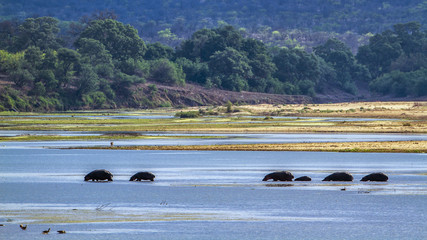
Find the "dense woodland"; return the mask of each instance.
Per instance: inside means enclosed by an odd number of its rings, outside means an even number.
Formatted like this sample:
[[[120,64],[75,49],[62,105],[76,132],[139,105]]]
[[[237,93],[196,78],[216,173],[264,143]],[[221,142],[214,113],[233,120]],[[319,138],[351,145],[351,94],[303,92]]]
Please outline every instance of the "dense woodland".
[[[264,41],[271,41],[278,43],[291,44],[296,41],[301,42],[314,40],[305,38],[312,38],[313,32],[322,32],[343,34],[347,32],[361,35],[369,33],[378,33],[391,28],[394,24],[406,22],[417,21],[426,27],[427,4],[425,0],[309,0],[232,0],[144,0],[134,1],[112,0],[90,0],[0,0],[0,19],[7,20],[17,18],[21,21],[29,17],[48,16],[54,17],[62,21],[66,25],[84,16],[89,16],[94,12],[101,10],[109,10],[114,11],[120,21],[133,26],[140,32],[144,41],[153,42],[159,41],[165,43],[178,44],[180,40],[189,38],[195,31],[204,28],[215,28],[222,24],[228,24],[244,31],[255,38],[260,38]],[[347,44],[356,40],[353,35],[347,35],[342,40],[349,37]],[[320,37],[316,34],[316,38]]]
[[[233,91],[248,91],[283,94],[316,96],[334,88],[357,96],[360,86],[369,86],[371,93],[396,97],[414,97],[427,95],[427,33],[419,22],[398,23],[387,29],[370,37],[366,44],[359,47],[355,55],[350,47],[338,38],[331,38],[311,48],[273,46],[255,38],[250,37],[239,29],[227,24],[197,30],[187,39],[180,41],[176,48],[158,42],[150,43],[141,38],[142,33],[133,26],[119,21],[114,13],[107,11],[87,16],[78,22],[67,24],[53,17],[36,17],[23,20],[12,19],[0,22],[0,71],[3,81],[15,83],[0,85],[0,110],[41,111],[87,108],[143,107],[174,106],[174,102],[153,103],[148,95],[141,98],[140,85],[149,81],[152,94],[158,91],[156,84],[183,86],[187,83],[198,84],[207,88],[217,88]],[[167,4],[192,2],[184,1],[158,1]],[[161,34],[172,34],[170,29]],[[355,4],[366,1],[351,1]],[[113,4],[117,1],[104,1]],[[259,1],[247,1],[254,4]]]

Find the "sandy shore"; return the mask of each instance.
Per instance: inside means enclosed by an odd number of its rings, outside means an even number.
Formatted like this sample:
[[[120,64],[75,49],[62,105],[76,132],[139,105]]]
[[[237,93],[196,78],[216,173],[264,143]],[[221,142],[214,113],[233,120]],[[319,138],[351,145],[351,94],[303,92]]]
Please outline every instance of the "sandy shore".
[[[177,150],[200,151],[316,151],[339,152],[382,152],[405,153],[427,153],[427,141],[386,141],[384,142],[332,142],[310,143],[297,143],[275,144],[249,144],[227,145],[198,145],[182,146],[184,145],[176,146],[135,146],[113,147],[89,147],[86,149],[103,149],[126,150]]]

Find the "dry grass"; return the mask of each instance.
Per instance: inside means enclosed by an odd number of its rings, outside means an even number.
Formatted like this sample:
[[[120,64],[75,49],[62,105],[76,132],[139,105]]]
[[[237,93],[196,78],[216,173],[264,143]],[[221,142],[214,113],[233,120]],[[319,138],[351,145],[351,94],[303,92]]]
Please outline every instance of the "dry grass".
[[[289,115],[302,116],[343,117],[375,118],[387,118],[410,119],[422,119],[427,120],[427,102],[351,102],[349,103],[319,104],[299,104],[277,105],[270,105],[266,104],[260,105],[251,105],[238,107],[241,109],[254,114],[265,115],[269,114],[274,115]]]
[[[427,153],[427,141],[386,141],[384,142],[334,142],[306,143],[296,143],[274,144],[248,144],[226,145],[193,145],[187,146],[183,145],[175,146],[135,146],[113,147],[88,147],[88,149],[103,149],[126,150],[173,150],[204,151],[315,151],[338,152],[385,152],[408,153]]]

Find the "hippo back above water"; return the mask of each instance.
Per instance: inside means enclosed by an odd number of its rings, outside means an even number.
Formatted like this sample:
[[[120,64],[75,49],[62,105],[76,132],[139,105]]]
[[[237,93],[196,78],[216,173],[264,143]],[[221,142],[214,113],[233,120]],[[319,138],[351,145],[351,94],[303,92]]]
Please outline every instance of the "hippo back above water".
[[[271,179],[274,181],[292,181],[292,180],[294,177],[292,173],[288,171],[277,171],[279,172],[274,172],[266,175],[262,181],[267,181]]]
[[[388,181],[388,176],[385,174],[381,172],[376,172],[378,173],[372,173],[363,177],[361,180],[362,181],[373,181],[384,182]]]
[[[135,174],[130,178],[129,182],[130,181],[136,181],[147,180],[154,181],[155,175],[149,172],[139,172]]]
[[[350,173],[346,172],[336,172],[332,174],[331,174],[323,179],[323,181],[353,181],[353,177]]]
[[[113,175],[112,173],[104,169],[97,169],[99,170],[95,170],[89,173],[84,177],[84,181],[90,181],[88,180],[97,181],[103,181],[101,180],[113,181]]]

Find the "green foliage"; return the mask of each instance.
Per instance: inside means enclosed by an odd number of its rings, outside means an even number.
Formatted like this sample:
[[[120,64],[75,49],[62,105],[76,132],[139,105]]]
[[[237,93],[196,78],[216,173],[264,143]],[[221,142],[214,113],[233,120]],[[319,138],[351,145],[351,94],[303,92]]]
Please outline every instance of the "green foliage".
[[[138,35],[138,33],[136,29],[129,25],[125,25],[122,23],[112,19],[107,19],[103,20],[96,20],[89,23],[89,24],[80,35],[75,45],[79,48],[83,38],[92,39],[99,41],[111,55],[114,60],[125,61],[131,58],[139,61],[144,56],[146,49],[145,43],[143,41]]]
[[[59,82],[55,77],[54,72],[51,70],[43,70],[39,72],[39,74],[38,79],[42,82],[44,87],[47,92],[52,92],[57,90]]]
[[[11,88],[7,87],[0,92],[0,96],[1,110],[3,111],[7,110],[20,111],[26,111],[30,110],[30,105],[28,99],[24,98],[21,97],[20,92]]]
[[[187,112],[179,112],[175,114],[175,117],[184,118],[196,118],[200,117],[200,115],[198,111],[189,111]]]
[[[237,91],[248,90],[248,84],[247,79],[253,76],[251,68],[249,64],[249,59],[245,55],[238,51],[232,48],[228,47],[223,51],[218,51],[213,55],[212,55],[209,63],[209,67],[212,75],[220,78],[222,83],[221,87],[228,90]]]
[[[210,73],[209,68],[207,63],[201,63],[197,58],[196,61],[192,61],[186,58],[178,58],[176,61],[177,64],[182,67],[183,71],[184,72],[186,76],[186,80],[190,82],[197,83],[202,84],[200,85],[205,85]]]
[[[285,83],[282,86],[282,92],[288,94],[301,94],[314,95],[314,89],[320,78],[320,69],[318,60],[313,54],[309,54],[302,50],[298,49],[281,49],[278,54],[274,56],[273,61],[278,69],[274,75],[280,82]]]
[[[0,50],[0,71],[5,72],[9,72],[16,71],[22,64],[24,57],[25,53],[23,52],[14,53],[10,53],[5,50]]]
[[[229,113],[233,112],[232,106],[233,107],[232,103],[229,101],[227,101],[226,106],[226,112]]]
[[[421,30],[421,25],[415,21],[403,24],[398,24],[394,25],[393,30],[388,30],[382,33],[377,34],[370,39],[369,44],[360,48],[357,58],[360,62],[366,65],[374,79],[370,84],[370,89],[375,92],[386,95],[390,94],[397,97],[414,96],[426,96],[425,84],[427,61],[427,32]]]
[[[397,97],[405,97],[409,95],[418,96],[427,96],[427,69],[420,69],[420,70],[404,73],[406,72],[395,71],[385,74],[378,78],[377,78],[370,83],[370,87],[372,91],[385,95],[390,94]]]
[[[83,96],[84,95],[97,90],[99,81],[98,76],[93,70],[90,65],[81,65],[81,69],[79,77],[77,78],[73,84],[77,89],[76,94],[79,98]]]
[[[160,59],[151,62],[150,73],[150,80],[151,80],[167,84],[185,85],[185,75],[181,67],[175,63],[172,62],[166,59]]]
[[[85,38],[80,38],[76,44],[77,46],[78,44],[78,50],[77,50],[80,54],[83,62],[89,63],[93,66],[102,65],[109,65],[110,68],[113,68],[112,63],[112,58],[111,54],[107,51],[104,45],[99,41],[95,39]]]
[[[95,92],[91,92],[88,94],[84,94],[82,97],[82,98],[84,105],[92,108],[99,109],[105,107],[106,101],[107,103],[107,98],[105,94],[103,92],[97,91]]]
[[[147,44],[147,51],[145,52],[144,59],[149,60],[154,60],[163,58],[167,59],[171,59],[173,55],[174,51],[171,47],[164,45],[163,45],[160,43],[157,42],[152,44]]]
[[[42,50],[51,49],[57,49],[60,47],[59,40],[57,37],[58,32],[60,30],[58,26],[59,21],[57,19],[50,17],[40,17],[38,18],[27,18],[19,27],[19,34],[16,41],[17,43],[16,48],[18,51],[23,50],[30,46],[38,47]]]
[[[71,79],[76,71],[79,70],[80,64],[80,54],[78,54],[75,50],[64,48],[60,48],[57,53],[58,62],[58,66],[56,70],[56,75],[58,79],[60,84],[65,87],[71,80]]]
[[[370,77],[368,70],[363,66],[357,63],[355,58],[350,49],[342,42],[337,39],[330,39],[324,44],[314,48],[315,54],[324,59],[326,63],[330,65],[334,69],[336,73],[336,83],[344,90],[352,94],[356,94],[357,90],[355,83],[359,81],[361,82],[365,82],[369,81]]]
[[[145,45],[135,28],[117,21],[113,16],[100,14],[87,19],[76,25],[66,23],[47,17],[28,19],[21,23],[6,22],[0,23],[0,49],[0,73],[16,85],[1,93],[0,109],[38,110],[42,111],[61,110],[73,108],[144,107],[169,106],[174,104],[168,101],[148,99],[159,94],[155,84],[149,85],[149,93],[145,96],[139,85],[147,79],[154,82],[172,85],[184,85],[187,81],[210,88],[215,87],[233,91],[253,91],[280,94],[301,94],[314,97],[316,93],[325,92],[331,87],[337,87],[356,95],[358,85],[369,85],[372,92],[400,97],[426,95],[427,43],[427,34],[419,23],[413,22],[395,25],[393,29],[372,36],[367,45],[360,47],[357,56],[353,55],[355,48],[351,49],[339,39],[323,40],[323,44],[313,48],[313,53],[298,46],[299,30],[293,30],[285,34],[279,30],[273,31],[271,27],[263,26],[255,31],[264,36],[269,35],[272,41],[288,40],[294,48],[282,48],[266,44],[259,40],[245,37],[252,30],[240,31],[222,21],[218,28],[197,30],[175,50],[158,42]],[[177,26],[161,25],[161,38],[176,41],[174,34],[179,31]],[[60,46],[59,36],[65,36],[63,44],[74,40],[76,50]],[[183,28],[186,19],[177,19]],[[145,29],[148,25],[144,23],[140,28]],[[67,35],[66,31],[71,31],[74,35]],[[63,27],[60,34],[58,26]]]
[[[31,95],[40,96],[44,96],[46,93],[46,89],[43,83],[42,82],[38,82],[36,83],[35,83],[33,88],[30,92]]]
[[[31,86],[35,78],[34,77],[27,69],[19,69],[10,73],[10,80],[14,82],[17,86],[21,88],[25,86]]]

